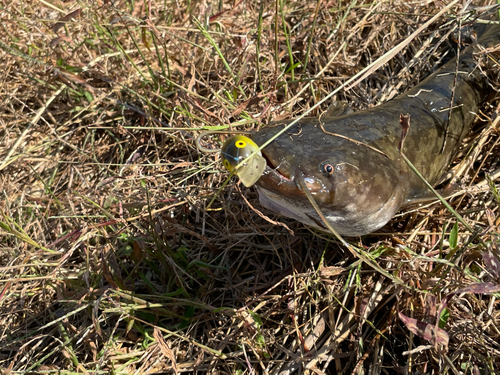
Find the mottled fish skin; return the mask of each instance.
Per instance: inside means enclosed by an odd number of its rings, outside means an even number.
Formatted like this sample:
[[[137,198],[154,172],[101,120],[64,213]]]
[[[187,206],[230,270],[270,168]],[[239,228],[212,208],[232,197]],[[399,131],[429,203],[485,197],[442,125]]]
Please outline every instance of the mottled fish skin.
[[[324,231],[326,227],[301,189],[296,176],[302,176],[328,222],[343,236],[356,236],[370,233],[384,226],[402,206],[429,196],[429,190],[402,159],[397,148],[401,135],[400,114],[411,114],[411,126],[404,144],[404,153],[430,184],[435,184],[446,171],[456,154],[463,139],[469,132],[480,106],[485,100],[489,92],[486,78],[477,67],[472,55],[474,48],[470,47],[461,52],[451,117],[444,152],[441,153],[455,78],[456,58],[451,60],[411,90],[388,102],[373,108],[335,118],[304,118],[261,151],[275,169],[268,167],[256,184],[261,204],[268,209]],[[250,136],[258,145],[262,145],[292,121],[274,124]],[[499,26],[488,26],[477,42],[484,46],[496,45],[499,40]],[[346,136],[382,151],[386,156],[368,147],[325,133],[320,126],[320,120],[325,131]]]

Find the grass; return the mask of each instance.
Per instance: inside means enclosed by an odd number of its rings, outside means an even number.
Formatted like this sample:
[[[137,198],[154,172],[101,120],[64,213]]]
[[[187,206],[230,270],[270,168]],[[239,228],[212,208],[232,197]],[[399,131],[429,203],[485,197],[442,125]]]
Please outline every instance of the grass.
[[[351,252],[332,236],[312,231],[294,220],[278,217],[260,207],[256,192],[232,179],[228,184],[217,153],[201,153],[194,139],[204,130],[257,130],[276,120],[324,113],[333,101],[345,103],[357,110],[380,104],[407,90],[439,66],[450,47],[447,35],[466,11],[459,2],[371,2],[283,1],[255,2],[127,1],[106,2],[2,1],[0,53],[3,74],[0,78],[0,188],[0,369],[7,373],[174,373],[287,374],[497,373],[500,368],[500,327],[498,298],[500,290],[498,95],[493,93],[450,171],[461,187],[446,207],[437,201],[401,212],[380,232],[347,242]],[[499,86],[497,52],[491,51],[479,62],[497,91]],[[227,136],[218,133],[203,139],[203,147],[218,148]],[[495,2],[474,1],[476,7]]]

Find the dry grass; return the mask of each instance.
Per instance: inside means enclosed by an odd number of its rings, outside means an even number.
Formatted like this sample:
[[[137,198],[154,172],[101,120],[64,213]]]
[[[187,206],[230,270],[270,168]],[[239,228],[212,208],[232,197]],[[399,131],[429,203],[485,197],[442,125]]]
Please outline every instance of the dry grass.
[[[376,260],[383,274],[359,261],[332,238],[312,232],[299,223],[263,212],[291,228],[271,224],[259,215],[256,193],[233,180],[219,192],[226,177],[215,155],[199,153],[193,140],[201,130],[257,129],[276,119],[295,118],[400,42],[444,7],[445,3],[424,1],[370,2],[303,1],[299,2],[203,1],[3,1],[0,46],[1,75],[0,204],[0,368],[7,373],[104,373],[187,372],[229,374],[442,373],[487,374],[500,370],[499,246],[499,192],[498,95],[492,96],[456,164],[457,178],[465,188],[450,202],[475,232],[471,234],[442,204],[432,204],[397,215],[383,234],[368,236],[354,243]],[[341,90],[334,98],[358,109],[384,102],[414,85],[437,66],[451,46],[445,37],[462,9],[459,2],[382,67],[350,90]],[[499,85],[497,64],[491,71],[491,86]],[[218,147],[225,136],[209,138],[207,146]],[[327,109],[328,103],[313,111],[316,115]]]

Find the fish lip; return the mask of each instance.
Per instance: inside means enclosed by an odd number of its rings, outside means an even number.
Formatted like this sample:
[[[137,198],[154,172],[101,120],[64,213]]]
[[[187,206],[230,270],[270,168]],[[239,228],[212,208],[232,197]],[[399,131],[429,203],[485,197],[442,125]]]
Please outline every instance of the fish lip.
[[[276,168],[272,168],[268,165],[260,178],[257,182],[258,185],[268,190],[280,193],[284,193],[286,195],[297,194],[300,190],[296,183],[293,176],[288,177],[277,169]]]
[[[273,190],[277,192],[299,190],[298,184],[295,181],[295,173],[284,166],[284,163],[276,160],[270,154],[264,150],[262,150],[262,154],[265,159],[267,164],[263,174],[258,181],[262,187]]]
[[[262,187],[269,190],[292,197],[297,197],[297,194],[305,195],[296,177],[300,174],[305,179],[306,185],[312,194],[321,191],[322,185],[320,181],[313,181],[314,179],[305,177],[301,171],[297,169],[295,170],[288,168],[286,164],[282,162],[278,163],[276,161],[270,154],[262,150],[262,154],[266,160],[267,164],[265,171],[257,183]]]

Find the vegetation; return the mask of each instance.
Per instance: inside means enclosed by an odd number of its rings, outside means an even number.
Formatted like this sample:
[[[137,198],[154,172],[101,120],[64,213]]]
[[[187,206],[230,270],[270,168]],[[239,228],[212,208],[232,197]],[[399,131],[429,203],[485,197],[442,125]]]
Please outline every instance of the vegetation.
[[[493,92],[446,180],[460,183],[460,188],[449,201],[451,211],[437,201],[400,212],[382,232],[349,241],[370,263],[361,260],[334,237],[313,231],[294,221],[273,215],[259,206],[256,192],[227,177],[217,154],[197,151],[195,139],[204,130],[258,130],[272,121],[300,116],[338,88],[331,99],[311,110],[314,116],[325,112],[332,103],[346,103],[356,110],[382,104],[413,86],[448,58],[459,28],[487,10],[491,2],[438,2],[305,0],[301,1],[113,1],[1,0],[0,95],[0,368],[6,373],[183,373],[252,374],[419,373],[486,374],[500,371],[500,213],[499,85],[498,49],[478,53],[478,65],[489,77]],[[203,138],[203,146],[217,149],[228,135],[216,134]],[[369,74],[355,85],[343,85],[366,67]],[[414,38],[408,37],[428,20],[432,22]],[[402,42],[402,50],[383,56]]]

